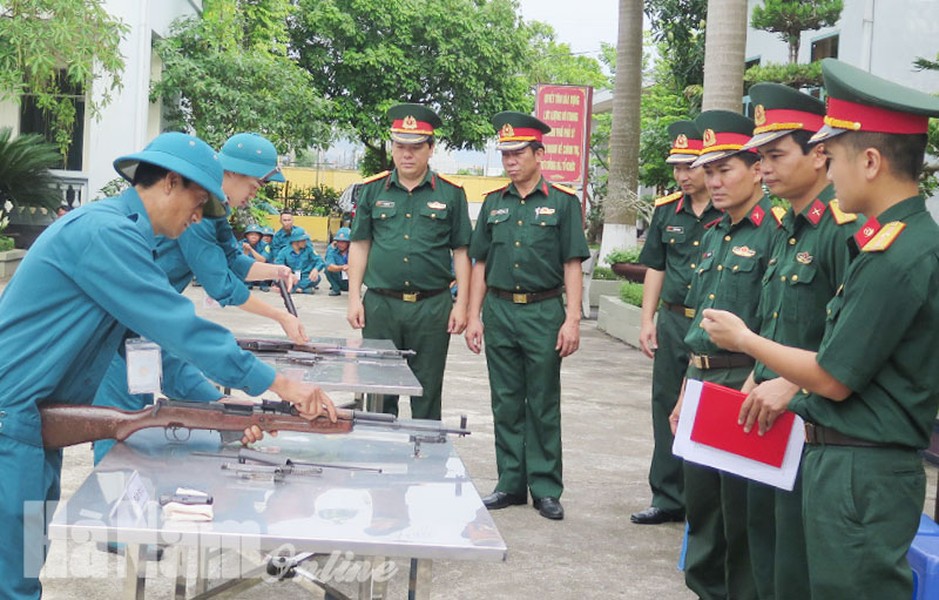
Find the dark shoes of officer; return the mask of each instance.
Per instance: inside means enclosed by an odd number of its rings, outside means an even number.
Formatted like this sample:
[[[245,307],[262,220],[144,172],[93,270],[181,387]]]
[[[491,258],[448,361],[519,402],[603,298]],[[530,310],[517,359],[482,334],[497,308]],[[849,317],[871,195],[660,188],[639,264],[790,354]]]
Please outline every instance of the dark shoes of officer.
[[[630,518],[631,522],[635,524],[659,524],[669,522],[677,522],[684,521],[684,515],[683,511],[676,511],[663,509],[652,506],[640,512],[632,514]]]
[[[547,497],[534,500],[533,505],[536,510],[538,510],[540,515],[546,518],[554,520],[560,520],[564,518],[564,510],[558,499],[550,497]]]
[[[487,509],[492,510],[500,509],[514,505],[522,505],[527,504],[527,496],[512,494],[500,491],[495,491],[482,499],[484,505]]]

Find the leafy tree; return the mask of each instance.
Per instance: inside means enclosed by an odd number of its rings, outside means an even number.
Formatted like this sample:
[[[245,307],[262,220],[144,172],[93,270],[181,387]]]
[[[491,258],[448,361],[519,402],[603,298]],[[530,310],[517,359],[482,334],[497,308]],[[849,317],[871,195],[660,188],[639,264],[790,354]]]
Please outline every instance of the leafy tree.
[[[644,10],[651,27],[653,39],[659,46],[661,56],[672,65],[672,74],[679,91],[690,85],[703,85],[705,28],[707,9],[707,0],[646,0]]]
[[[789,47],[789,64],[797,64],[802,31],[813,30],[834,25],[840,17],[843,7],[843,0],[764,0],[764,4],[755,6],[752,13],[751,22],[752,27],[777,34]]]
[[[532,37],[531,46],[534,60],[528,74],[528,79],[532,84],[543,83],[573,85],[590,85],[596,90],[611,88],[610,77],[604,73],[601,62],[592,57],[572,54],[569,44],[556,41],[556,31],[547,23],[533,22],[529,24]]]
[[[416,102],[435,108],[445,125],[439,137],[453,148],[480,148],[494,134],[489,120],[493,114],[505,110],[531,111],[533,103],[527,74],[531,67],[531,30],[519,16],[515,0],[299,0],[292,27],[293,45],[302,66],[309,71],[319,92],[334,103],[329,118],[364,144],[374,161],[370,169],[389,166],[385,143],[389,130],[385,115],[389,107],[400,102]]]
[[[162,79],[153,84],[150,96],[163,99],[172,127],[194,129],[198,135],[217,148],[229,137],[238,132],[257,132],[269,138],[281,152],[327,144],[330,137],[329,127],[325,125],[328,105],[316,91],[311,76],[288,55],[288,19],[291,9],[290,0],[205,0],[203,17],[184,19],[174,24],[171,36],[156,43],[156,50],[165,64]]]
[[[939,180],[937,176],[939,172],[939,161],[935,157],[939,156],[939,121],[932,118],[929,122],[926,153],[927,159],[923,171],[921,186],[925,195],[930,196],[939,191]],[[918,70],[939,71],[939,54],[934,61],[920,56],[913,63],[914,68]]]
[[[744,75],[744,83],[747,88],[754,84],[764,82],[778,82],[795,88],[814,87],[823,86],[823,81],[820,62],[816,61],[808,64],[774,64],[758,65],[748,68]]]
[[[63,157],[67,154],[77,111],[71,97],[63,92],[70,89],[89,91],[97,78],[102,84],[95,87],[102,92],[87,99],[86,106],[95,117],[112,99],[111,92],[119,88],[124,61],[119,49],[120,40],[128,30],[127,26],[110,16],[103,7],[103,0],[18,0],[0,3],[0,99],[18,100],[24,96],[31,96],[52,124],[54,141]]]

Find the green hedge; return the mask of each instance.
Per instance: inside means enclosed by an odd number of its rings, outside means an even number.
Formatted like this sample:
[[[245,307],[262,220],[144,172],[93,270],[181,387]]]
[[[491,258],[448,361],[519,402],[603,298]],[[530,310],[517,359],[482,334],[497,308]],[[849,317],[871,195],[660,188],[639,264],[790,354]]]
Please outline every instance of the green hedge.
[[[639,283],[635,283],[627,281],[623,283],[620,289],[620,297],[625,303],[640,307],[642,306],[643,289],[643,285]]]

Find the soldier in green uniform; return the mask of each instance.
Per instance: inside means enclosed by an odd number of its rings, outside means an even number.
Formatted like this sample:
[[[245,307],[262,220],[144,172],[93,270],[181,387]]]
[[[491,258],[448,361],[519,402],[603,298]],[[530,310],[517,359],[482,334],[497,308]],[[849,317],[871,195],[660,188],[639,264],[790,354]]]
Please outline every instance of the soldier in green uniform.
[[[759,323],[757,307],[763,274],[767,268],[776,231],[769,199],[762,194],[759,156],[754,150],[743,150],[743,145],[750,140],[754,125],[750,119],[729,111],[713,110],[702,113],[695,121],[704,136],[702,154],[692,165],[704,167],[707,186],[713,205],[726,213],[708,228],[702,240],[702,252],[697,263],[685,304],[696,311],[685,342],[691,355],[686,377],[716,383],[738,389],[745,383],[754,361],[745,354],[721,352],[699,327],[702,309],[716,307],[737,311],[755,326]],[[747,522],[747,480],[687,461],[683,464],[688,537],[685,571],[686,585],[702,598],[757,598],[749,553]],[[680,400],[670,418],[676,427],[681,404]]]
[[[673,437],[668,420],[680,393],[681,383],[688,364],[688,355],[683,341],[691,321],[693,310],[683,305],[692,273],[691,265],[700,255],[700,243],[705,225],[720,217],[721,213],[711,205],[704,179],[704,169],[690,166],[700,154],[702,143],[701,134],[693,121],[678,121],[667,128],[673,143],[666,162],[673,165],[673,175],[682,190],[656,200],[654,213],[639,261],[648,266],[643,289],[642,323],[639,341],[643,353],[653,359],[652,410],[654,445],[649,475],[652,498],[651,507],[631,515],[631,522],[639,524],[653,524],[684,520],[682,460],[672,453]]]
[[[750,96],[755,105],[755,134],[745,147],[760,150],[763,181],[773,194],[790,202],[789,210],[773,207],[783,234],[777,236],[761,294],[761,335],[784,344],[817,351],[825,328],[825,307],[843,280],[848,261],[847,240],[856,233],[857,215],[843,212],[826,177],[827,163],[823,145],[810,143],[811,136],[823,126],[825,103],[785,85],[762,83],[750,87]],[[755,578],[761,598],[810,598],[802,518],[801,478],[797,478],[792,492],[750,481],[748,502],[749,542]],[[748,432],[762,410],[766,412],[763,422],[771,424],[801,389],[772,372],[759,361],[743,390],[750,394],[740,414]]]
[[[939,329],[939,227],[927,211],[917,181],[922,168],[929,116],[939,116],[939,98],[905,88],[833,59],[826,59],[821,65],[829,97],[825,125],[812,141],[824,141],[830,177],[844,210],[864,213],[868,218],[849,242],[849,263],[843,281],[827,306],[825,330],[817,352],[783,344],[759,336],[731,312],[707,310],[701,325],[719,346],[752,355],[775,373],[807,391],[793,397],[788,407],[806,420],[806,448],[802,463],[803,514],[812,598],[911,598],[913,590],[911,571],[905,556],[916,533],[925,495],[925,475],[917,450],[927,446],[939,403],[939,355],[934,348]],[[772,410],[760,411],[757,422],[762,429],[771,424]]]
[[[462,333],[466,325],[467,294],[460,292],[452,302],[448,287],[452,279],[451,262],[460,290],[467,290],[471,268],[467,253],[472,230],[465,193],[460,185],[431,170],[428,163],[434,148],[434,132],[442,124],[433,110],[416,104],[400,104],[389,109],[394,170],[373,176],[363,183],[352,229],[349,256],[349,290],[348,319],[353,328],[362,329],[365,338],[392,340],[397,348],[414,350],[417,354],[407,360],[423,389],[423,395],[410,397],[412,418],[440,420],[442,386],[450,335]],[[385,396],[383,411],[398,415],[398,396]],[[361,292],[363,280],[369,289],[363,299]]]
[[[489,510],[526,503],[529,490],[536,510],[547,519],[563,519],[564,511],[559,499],[563,491],[560,398],[560,360],[578,350],[582,286],[581,262],[589,256],[583,230],[580,206],[572,190],[547,183],[541,175],[541,161],[544,155],[543,136],[551,127],[530,115],[507,111],[494,116],[492,121],[497,130],[503,165],[511,183],[486,195],[473,236],[469,254],[474,260],[466,343],[475,354],[481,351],[484,333],[495,433],[498,482],[493,493],[482,499]]]

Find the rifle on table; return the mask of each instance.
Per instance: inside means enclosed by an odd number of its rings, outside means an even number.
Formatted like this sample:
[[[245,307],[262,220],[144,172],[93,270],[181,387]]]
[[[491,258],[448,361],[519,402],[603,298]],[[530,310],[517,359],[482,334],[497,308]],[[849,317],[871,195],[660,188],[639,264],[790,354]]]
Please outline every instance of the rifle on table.
[[[218,402],[192,402],[160,399],[151,407],[136,411],[127,411],[115,408],[83,405],[53,404],[40,407],[43,443],[46,448],[62,448],[83,443],[106,439],[124,440],[139,429],[164,427],[167,439],[186,441],[192,429],[227,431],[241,431],[255,425],[263,431],[289,431],[326,434],[347,433],[359,425],[409,432],[426,432],[436,435],[436,440],[444,441],[446,434],[468,435],[465,415],[461,420],[461,427],[454,429],[422,423],[401,422],[394,415],[337,408],[338,418],[336,424],[323,415],[311,421],[301,416],[293,405],[285,401],[262,400],[261,404],[242,404]],[[422,436],[421,441],[430,441]]]
[[[317,355],[324,355],[355,356],[381,358],[408,358],[416,355],[416,351],[410,350],[363,348],[351,347],[334,344],[314,343],[296,343],[286,340],[263,338],[237,338],[237,343],[242,349],[261,354],[284,354],[292,352],[299,352]]]

